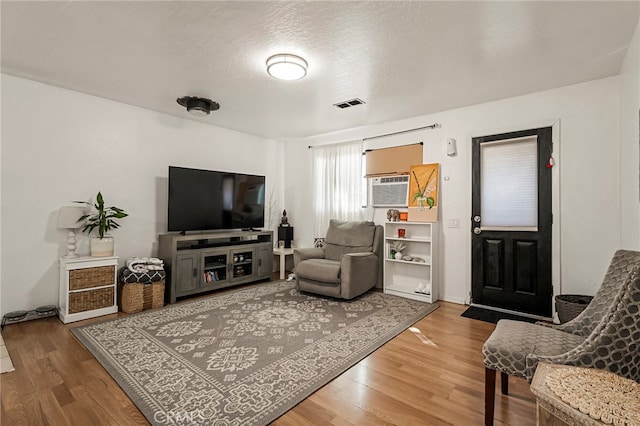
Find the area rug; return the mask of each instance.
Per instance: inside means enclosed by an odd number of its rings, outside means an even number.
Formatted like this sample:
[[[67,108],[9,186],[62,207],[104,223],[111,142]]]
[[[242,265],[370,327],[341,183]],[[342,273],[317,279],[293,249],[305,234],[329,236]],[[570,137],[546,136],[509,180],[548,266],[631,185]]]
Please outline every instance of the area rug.
[[[281,281],[173,305],[161,309],[76,328],[71,330],[113,377],[152,424],[266,425],[411,325],[437,308],[436,304],[424,303],[376,292],[370,292],[352,301],[340,301],[299,293],[292,282]]]
[[[461,316],[474,319],[480,320],[485,322],[496,323],[501,319],[508,319],[513,320],[524,321],[532,323],[539,321],[540,320],[524,316],[488,309],[472,306],[471,306],[461,314]]]

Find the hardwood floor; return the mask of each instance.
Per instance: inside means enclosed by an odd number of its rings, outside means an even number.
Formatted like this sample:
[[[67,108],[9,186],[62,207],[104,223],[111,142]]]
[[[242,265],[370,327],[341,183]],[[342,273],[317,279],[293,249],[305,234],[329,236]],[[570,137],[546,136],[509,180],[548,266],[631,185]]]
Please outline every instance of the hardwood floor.
[[[483,423],[484,401],[484,371],[481,352],[482,345],[495,325],[459,316],[466,306],[439,301],[441,307],[414,325],[420,332],[405,331],[302,402],[274,422],[275,426],[330,425],[478,425]],[[7,325],[2,333],[16,371],[0,375],[1,408],[0,423],[6,425],[120,425],[149,424],[127,396],[95,359],[75,338],[69,331],[72,327],[127,314],[120,314],[64,325],[55,317]],[[510,377],[510,397],[496,393],[495,425],[535,425],[535,400],[526,381]]]

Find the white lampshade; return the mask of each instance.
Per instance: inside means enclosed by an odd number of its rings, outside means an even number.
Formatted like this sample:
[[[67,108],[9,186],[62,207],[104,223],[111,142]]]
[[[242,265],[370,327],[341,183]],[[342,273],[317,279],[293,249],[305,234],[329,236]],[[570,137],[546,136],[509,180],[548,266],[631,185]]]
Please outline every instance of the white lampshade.
[[[60,229],[76,229],[80,228],[84,226],[84,221],[79,222],[78,219],[85,214],[84,208],[77,206],[64,206],[60,208],[58,219],[57,228]]]
[[[84,208],[77,206],[64,206],[60,208],[57,226],[58,229],[68,229],[67,240],[67,251],[66,258],[75,258],[79,256],[76,253],[76,243],[75,230],[84,226],[86,221],[78,221],[79,218],[85,214]]]
[[[304,59],[298,56],[289,54],[277,54],[268,58],[266,63],[268,74],[278,79],[285,80],[297,80],[302,78],[306,75],[308,64]]]

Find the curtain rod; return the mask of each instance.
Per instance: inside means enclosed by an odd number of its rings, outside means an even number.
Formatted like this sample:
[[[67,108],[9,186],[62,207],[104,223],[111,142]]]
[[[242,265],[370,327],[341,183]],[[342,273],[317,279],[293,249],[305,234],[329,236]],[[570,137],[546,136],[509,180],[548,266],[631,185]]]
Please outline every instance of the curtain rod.
[[[386,134],[363,138],[362,141],[364,141],[383,137],[395,135],[414,131],[426,129],[431,129],[440,128],[441,124],[437,123],[433,123],[435,124],[414,128],[400,131]],[[310,145],[308,147],[309,149],[314,148],[312,147],[314,146]]]
[[[440,128],[442,126],[438,123],[434,123],[434,124],[426,126],[409,129],[391,133],[385,134],[369,137],[363,138],[363,141],[389,136],[405,133],[419,130]]]

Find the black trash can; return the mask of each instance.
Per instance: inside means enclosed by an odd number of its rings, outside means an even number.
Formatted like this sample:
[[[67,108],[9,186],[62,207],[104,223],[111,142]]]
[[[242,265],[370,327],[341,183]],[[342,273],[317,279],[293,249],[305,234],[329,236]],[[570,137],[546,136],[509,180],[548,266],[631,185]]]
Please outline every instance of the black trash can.
[[[587,306],[593,298],[594,296],[565,294],[566,295],[559,295],[555,297],[556,309],[560,323],[568,322],[578,316]]]

